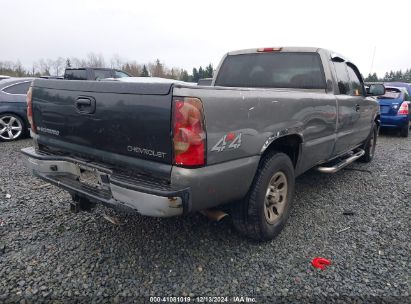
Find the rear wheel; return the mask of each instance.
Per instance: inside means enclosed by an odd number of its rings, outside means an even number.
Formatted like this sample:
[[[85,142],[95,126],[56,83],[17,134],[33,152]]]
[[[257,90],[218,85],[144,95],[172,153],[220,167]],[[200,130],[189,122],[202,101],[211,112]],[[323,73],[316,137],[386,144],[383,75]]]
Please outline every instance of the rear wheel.
[[[371,162],[374,157],[377,140],[378,132],[378,126],[374,123],[370,134],[366,142],[363,147],[365,154],[358,160],[366,163]]]
[[[25,135],[25,125],[22,119],[18,116],[14,114],[1,114],[0,117],[0,140],[5,141],[13,141],[19,139]]]
[[[400,135],[402,137],[408,137],[409,135],[409,122],[401,128]]]
[[[286,154],[278,152],[274,152],[264,158],[261,163],[249,192],[246,198],[240,202],[234,204],[232,210],[232,215],[234,227],[242,234],[257,240],[270,240],[280,233],[284,226],[288,218],[294,190],[294,168],[290,159]]]

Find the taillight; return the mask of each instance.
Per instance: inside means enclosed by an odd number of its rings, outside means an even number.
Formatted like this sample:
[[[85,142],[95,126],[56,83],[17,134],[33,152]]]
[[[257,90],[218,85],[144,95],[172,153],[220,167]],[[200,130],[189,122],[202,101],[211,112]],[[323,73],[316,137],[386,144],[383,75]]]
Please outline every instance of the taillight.
[[[408,115],[409,113],[409,107],[407,102],[403,102],[400,107],[397,113],[397,115]]]
[[[30,87],[27,93],[26,99],[27,103],[27,117],[31,127],[31,131],[34,133],[37,133],[35,124],[34,123],[33,117],[32,98],[32,87]]]
[[[258,47],[257,52],[271,52],[280,51],[283,49],[280,47],[274,47],[276,48],[271,47],[269,48],[259,48]]]
[[[201,100],[197,98],[187,97],[175,97],[173,100],[173,134],[174,156],[174,164],[184,166],[192,167],[205,165],[206,134],[204,124],[204,114]]]

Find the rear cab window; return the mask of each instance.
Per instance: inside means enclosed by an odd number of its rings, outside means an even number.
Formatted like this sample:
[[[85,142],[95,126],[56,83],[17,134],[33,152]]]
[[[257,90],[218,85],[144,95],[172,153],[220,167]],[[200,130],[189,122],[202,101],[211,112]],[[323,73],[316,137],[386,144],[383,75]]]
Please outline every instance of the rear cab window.
[[[68,70],[66,69],[64,77],[65,79],[74,80],[87,80],[87,71],[84,69],[78,69]]]
[[[3,89],[2,91],[6,93],[11,94],[26,95],[28,91],[31,84],[31,81],[26,81],[28,82],[23,82],[11,85]]]
[[[225,59],[218,73],[215,86],[236,87],[275,88],[323,89],[325,89],[326,85],[322,62],[318,53],[310,52],[274,52],[270,53],[256,53],[233,55],[228,55]]]

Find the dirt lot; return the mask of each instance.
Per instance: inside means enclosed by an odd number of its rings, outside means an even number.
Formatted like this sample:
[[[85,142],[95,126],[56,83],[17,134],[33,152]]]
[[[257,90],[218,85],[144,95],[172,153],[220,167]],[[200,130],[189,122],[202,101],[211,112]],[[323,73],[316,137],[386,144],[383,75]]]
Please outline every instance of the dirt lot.
[[[0,143],[0,302],[18,302],[24,298],[31,302],[48,301],[52,299],[88,302],[92,299],[96,302],[149,302],[149,296],[190,296],[192,303],[195,296],[227,296],[230,301],[235,296],[253,297],[257,302],[288,301],[307,301],[330,302],[335,301],[394,302],[403,303],[410,301],[411,245],[410,237],[411,169],[411,138],[405,139],[392,134],[380,135],[375,160],[370,164],[354,164],[334,175],[326,175],[311,171],[298,178],[296,185],[296,197],[289,223],[281,234],[273,242],[260,244],[244,239],[234,231],[228,218],[216,224],[197,214],[182,218],[162,219],[150,218],[134,215],[118,214],[124,225],[113,225],[102,217],[103,207],[92,213],[71,214],[68,205],[70,198],[66,192],[33,177],[24,166],[19,150],[32,144],[29,139],[11,143]],[[330,259],[333,264],[323,271],[314,269],[309,262],[318,256]]]

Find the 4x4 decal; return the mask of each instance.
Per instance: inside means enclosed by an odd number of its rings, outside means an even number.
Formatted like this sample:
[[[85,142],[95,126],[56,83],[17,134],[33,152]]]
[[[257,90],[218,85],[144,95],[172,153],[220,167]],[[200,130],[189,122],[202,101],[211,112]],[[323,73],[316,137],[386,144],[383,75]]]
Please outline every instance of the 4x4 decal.
[[[237,149],[241,146],[241,142],[242,132],[237,135],[234,133],[230,132],[222,137],[213,147],[210,151],[220,152],[231,149]]]

